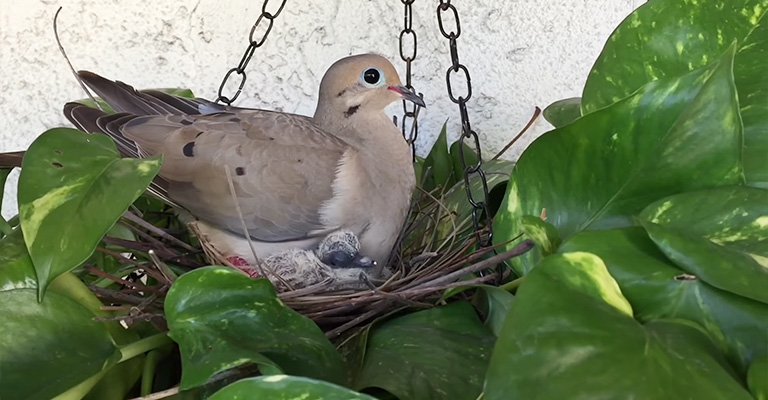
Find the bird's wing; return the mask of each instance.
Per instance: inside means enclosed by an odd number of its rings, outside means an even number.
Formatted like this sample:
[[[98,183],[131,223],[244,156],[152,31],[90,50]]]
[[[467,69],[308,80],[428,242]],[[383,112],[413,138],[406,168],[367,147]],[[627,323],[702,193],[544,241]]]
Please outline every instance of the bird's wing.
[[[253,238],[263,241],[291,241],[321,234],[332,227],[322,226],[320,208],[333,196],[332,187],[340,161],[348,147],[344,142],[315,126],[309,118],[297,115],[217,105],[204,99],[186,99],[151,90],[137,91],[129,85],[104,78],[91,72],[81,71],[77,75],[118,113],[110,114],[75,103],[65,104],[64,113],[80,129],[90,132],[101,132],[113,137],[123,155],[131,157],[163,155],[163,162],[159,176],[150,189],[155,193],[189,209],[197,217],[212,224],[239,234],[243,232],[236,204],[240,207],[248,232]],[[236,195],[231,195],[226,170],[228,165]]]
[[[269,111],[240,109],[208,115],[177,115],[136,117],[121,127],[122,135],[136,143],[142,156],[164,155],[160,175],[168,184],[168,194],[171,199],[188,209],[199,218],[237,233],[242,233],[242,223],[237,211],[238,204],[250,236],[261,241],[281,241],[301,239],[325,228],[320,219],[320,208],[333,196],[332,187],[340,161],[347,147],[345,143],[319,129],[306,117]],[[226,170],[228,166],[235,195],[231,194]]]

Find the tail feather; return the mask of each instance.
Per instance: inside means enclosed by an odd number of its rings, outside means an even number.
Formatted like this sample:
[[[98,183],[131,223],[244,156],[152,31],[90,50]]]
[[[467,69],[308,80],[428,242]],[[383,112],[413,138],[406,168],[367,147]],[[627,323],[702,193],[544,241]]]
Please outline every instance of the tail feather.
[[[201,110],[210,109],[214,103],[198,98],[192,99],[175,96],[156,90],[138,91],[129,85],[118,81],[112,81],[89,71],[81,71],[77,74],[87,86],[117,112],[113,114],[108,114],[100,110],[75,102],[66,103],[62,111],[66,118],[80,130],[91,133],[102,133],[108,135],[114,140],[121,155],[125,157],[139,158],[143,156],[135,142],[125,137],[122,133],[122,127],[131,120],[141,116],[184,115],[192,115],[201,114]],[[167,182],[158,176],[149,188],[151,192],[171,204],[176,205],[167,196]],[[7,163],[17,162],[15,158],[8,157]],[[0,157],[0,163],[6,160]],[[21,157],[17,157],[20,165]]]

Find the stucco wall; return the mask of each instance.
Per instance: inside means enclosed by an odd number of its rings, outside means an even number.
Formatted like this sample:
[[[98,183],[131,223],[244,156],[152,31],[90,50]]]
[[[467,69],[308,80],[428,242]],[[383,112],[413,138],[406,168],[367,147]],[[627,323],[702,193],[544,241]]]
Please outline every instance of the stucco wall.
[[[239,61],[251,26],[260,11],[260,1],[235,0],[224,2],[212,0],[155,2],[87,0],[0,0],[0,151],[24,149],[44,129],[67,124],[60,111],[66,101],[84,97],[58,51],[52,31],[52,18],[59,4],[64,7],[58,24],[62,42],[76,68],[92,70],[108,77],[122,80],[138,87],[188,87],[199,96],[213,98],[223,74]],[[474,129],[480,134],[485,150],[497,151],[526,123],[536,106],[544,107],[556,99],[579,95],[587,73],[612,29],[643,0],[454,0],[461,16],[462,32],[458,46],[460,56],[471,72],[474,94],[468,107]],[[264,47],[258,49],[248,70],[248,84],[237,105],[312,114],[316,99],[317,86],[326,68],[336,59],[350,54],[373,51],[399,61],[397,36],[403,22],[403,6],[398,0],[289,0]],[[432,144],[443,122],[448,118],[450,138],[458,137],[457,108],[446,98],[445,71],[450,64],[447,41],[439,34],[435,14],[436,1],[416,0],[414,26],[418,36],[418,57],[414,65],[414,86],[424,94],[428,108],[422,113],[419,147],[422,153]],[[549,129],[543,119],[535,126],[534,131],[509,152],[508,157],[514,158],[536,134]],[[2,215],[15,213],[15,182],[10,182]],[[395,62],[400,72],[404,71],[402,62]]]

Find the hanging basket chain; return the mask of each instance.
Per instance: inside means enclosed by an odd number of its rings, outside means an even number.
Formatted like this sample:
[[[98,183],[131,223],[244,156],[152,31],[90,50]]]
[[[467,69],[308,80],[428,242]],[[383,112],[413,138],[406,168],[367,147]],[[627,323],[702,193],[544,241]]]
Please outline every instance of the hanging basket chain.
[[[236,67],[230,69],[225,75],[219,87],[216,102],[228,105],[235,101],[242,91],[246,82],[247,76],[245,70],[253,55],[256,49],[264,44],[273,26],[274,21],[282,11],[287,0],[281,0],[277,9],[273,12],[269,11],[270,0],[265,0],[262,6],[261,13],[252,27],[249,36],[249,44],[244,53],[239,63]],[[240,75],[240,82],[236,91],[231,97],[225,96],[223,93],[225,86],[233,74]],[[267,25],[261,36],[257,38],[253,36],[264,20]],[[279,3],[273,0],[275,4]]]
[[[414,93],[416,92],[412,85],[412,63],[415,59],[417,55],[417,37],[415,31],[412,29],[413,15],[412,5],[415,0],[401,0],[404,6],[404,26],[399,36],[399,51],[401,59],[405,62],[406,68],[406,82],[405,86]],[[400,125],[403,136],[411,147],[413,161],[415,161],[415,142],[418,136],[418,113],[421,108],[417,105],[403,100],[403,114]],[[405,43],[408,37],[412,38],[412,45],[409,52],[404,51],[407,47]],[[412,126],[408,134],[406,132],[409,121]],[[418,93],[419,96],[423,98],[423,93]]]
[[[480,248],[491,246],[493,233],[491,216],[488,206],[488,187],[486,177],[482,167],[482,157],[479,138],[476,132],[471,129],[466,103],[471,99],[472,95],[471,77],[468,68],[459,61],[457,46],[457,40],[461,33],[461,26],[458,12],[454,5],[448,0],[441,0],[437,8],[437,19],[440,32],[449,42],[450,53],[452,65],[446,70],[446,80],[448,95],[451,101],[458,105],[461,119],[462,134],[460,139],[459,154],[464,173],[464,180],[467,198],[473,209],[472,214],[473,224]],[[451,76],[460,72],[464,74],[467,86],[466,93],[462,96],[456,96],[451,83]],[[477,160],[475,164],[468,165],[464,153],[465,141],[471,138],[473,147],[477,155]],[[475,174],[480,180],[483,190],[481,199],[475,199],[470,187],[470,179]],[[446,30],[446,24],[443,19],[445,14],[451,14],[455,23],[454,29]],[[486,218],[484,230],[480,228],[480,213],[484,213]]]

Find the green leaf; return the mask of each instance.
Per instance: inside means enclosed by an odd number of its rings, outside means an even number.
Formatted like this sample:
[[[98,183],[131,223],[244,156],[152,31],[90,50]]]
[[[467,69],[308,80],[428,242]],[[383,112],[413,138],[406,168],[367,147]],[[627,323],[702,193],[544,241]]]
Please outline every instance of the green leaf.
[[[768,63],[764,62],[768,54],[768,0],[704,0],[690,1],[668,0],[652,0],[641,6],[626,18],[612,34],[590,72],[583,93],[582,114],[588,114],[623,99],[651,81],[678,76],[705,65],[715,59],[735,41],[740,45],[735,60],[734,73],[744,124],[744,164],[747,181],[762,187],[768,187],[768,163],[764,162],[768,150]]]
[[[111,139],[105,135],[87,134],[72,129],[57,128],[45,132],[31,145],[25,156],[19,181],[18,195],[21,224],[26,244],[35,267],[40,298],[42,297],[48,284],[59,275],[76,267],[92,254],[101,238],[149,184],[160,168],[160,159],[121,159]]]
[[[352,391],[343,387],[326,382],[300,377],[281,375],[275,375],[261,377],[249,378],[238,381],[222,389],[209,398],[209,400],[295,400],[304,399],[311,400],[315,399],[344,400],[376,400],[373,397]]]
[[[497,338],[500,334],[509,311],[514,301],[514,296],[507,291],[498,287],[486,285],[481,285],[480,290],[484,293],[487,306],[487,315],[485,323],[491,330]]]
[[[677,230],[682,230],[705,238],[717,244],[753,255],[768,257],[768,190],[736,186],[682,193],[662,199],[646,207],[639,216],[639,218]]]
[[[453,166],[450,154],[449,154],[446,136],[446,122],[443,126],[437,139],[425,160],[424,164],[424,168],[430,168],[434,186],[425,187],[425,190],[430,191],[437,187],[443,188],[441,192],[445,190],[449,187],[454,184],[456,180],[453,176]]]
[[[14,289],[36,289],[37,285],[34,269],[23,239],[20,229],[16,229],[10,234],[0,240],[0,291],[6,291]]]
[[[0,327],[0,361],[0,374],[3,378],[3,383],[0,387],[0,398],[17,399],[50,399],[109,367],[119,360],[120,354],[103,323],[95,321],[91,312],[73,300],[53,292],[49,293],[42,302],[38,303],[35,289],[13,289],[0,292],[0,313],[2,320]]]
[[[113,366],[105,365],[106,370],[97,373],[80,382],[73,378],[69,392],[81,394],[88,392],[87,398],[100,399],[122,399],[138,378],[141,368],[142,357],[138,357]],[[17,229],[10,235],[0,240],[0,292],[19,293],[11,289],[31,289],[34,293],[37,288],[34,269],[22,237],[21,231]],[[50,284],[49,292],[72,300],[91,312],[91,319],[95,316],[104,317],[113,315],[101,310],[102,304],[88,288],[76,277],[70,273],[61,275]],[[104,327],[117,345],[124,345],[139,340],[139,335],[127,330],[116,321],[98,322],[98,325]],[[89,348],[77,349],[77,343],[61,342],[59,346],[68,347],[73,352],[80,354],[89,354]],[[45,366],[55,364],[67,369],[67,364],[56,364],[60,360],[37,358]],[[30,327],[38,326],[36,319],[30,319],[25,322]],[[27,369],[34,372],[38,367],[31,365]],[[38,340],[34,338],[27,338],[31,341]],[[75,319],[72,323],[79,323]],[[92,321],[86,321],[88,325]],[[84,346],[90,346],[89,342]],[[64,342],[68,339],[63,337]],[[65,358],[64,363],[69,361]]]
[[[526,215],[521,218],[520,223],[522,231],[526,238],[533,240],[536,245],[531,251],[537,253],[532,256],[536,263],[543,258],[554,253],[561,244],[561,240],[556,228],[539,217]]]
[[[764,61],[768,53],[768,14],[764,10],[758,22],[744,41],[736,56],[734,68],[735,82],[738,90],[744,129],[744,140],[743,163],[746,181],[750,185],[768,189],[768,163],[764,160],[768,152],[768,64]],[[763,1],[763,11],[768,2]]]
[[[525,215],[539,215],[546,209],[547,221],[556,227],[564,240],[574,234],[587,229],[605,229],[633,225],[632,217],[653,201],[673,194],[695,189],[741,183],[740,165],[741,127],[731,68],[734,48],[732,47],[716,62],[705,68],[691,72],[681,77],[652,82],[630,97],[602,110],[584,116],[571,124],[547,133],[536,140],[521,156],[510,178],[507,195],[495,221],[495,243],[503,243],[522,232],[520,218]],[[533,268],[530,254],[512,261],[519,275]]]
[[[764,354],[753,362],[749,369],[747,377],[747,383],[750,391],[756,400],[768,400],[768,355]]]
[[[552,125],[557,128],[567,125],[581,117],[581,97],[574,97],[561,100],[555,102],[546,107],[543,113],[544,118]]]
[[[641,221],[642,225],[662,252],[681,269],[717,288],[768,304],[768,291],[765,290],[768,285],[768,265],[762,265],[753,258],[746,254],[732,250],[686,232],[668,228],[648,221]]]
[[[4,190],[7,178],[13,169],[11,168],[0,168],[0,205],[4,204],[3,203]],[[12,227],[0,214],[0,238],[11,233]]]
[[[274,365],[289,374],[306,376],[339,383],[344,381],[344,372],[340,356],[318,327],[310,320],[282,304],[269,281],[262,279],[254,280],[230,268],[216,267],[208,267],[195,270],[179,277],[169,291],[165,303],[165,312],[169,327],[169,334],[179,345],[182,357],[182,377],[180,387],[184,390],[201,385],[217,373],[248,363]]]
[[[636,398],[657,400],[689,398],[700,400],[715,399],[746,400],[751,398],[727,369],[727,364],[700,328],[687,321],[655,321],[642,326],[631,317],[632,311],[600,259],[590,253],[567,253],[548,257],[524,279],[494,351],[486,380],[485,399],[535,399],[539,400]]]
[[[613,230],[584,232],[575,235],[560,247],[559,251],[563,253],[583,251],[593,253],[601,258],[619,285],[623,294],[630,302],[639,321],[644,322],[660,319],[684,319],[693,321],[706,329],[712,338],[716,340],[734,365],[738,365],[743,372],[754,356],[768,352],[768,341],[764,338],[768,328],[768,307],[764,304],[713,287],[703,281],[685,273],[666,258],[640,226]]]
[[[482,380],[486,370],[491,348],[495,339],[492,333],[481,323],[472,307],[466,302],[456,302],[448,306],[417,312],[393,319],[374,327],[370,333],[363,367],[354,386],[358,390],[366,388],[381,388],[393,394],[401,400],[443,399],[460,400],[475,400],[482,390]]]
[[[477,153],[460,139],[451,144],[449,151],[452,162],[453,168],[454,183],[463,181],[465,169],[463,165],[471,166],[476,164],[478,160]],[[462,156],[461,151],[463,151],[464,163],[462,163]]]
[[[447,191],[441,203],[446,211],[450,212],[454,216],[451,218],[444,218],[439,221],[437,230],[438,234],[438,238],[446,238],[454,229],[454,223],[459,233],[472,228],[472,219],[471,219],[473,208],[467,197],[465,181],[462,178],[452,187]],[[510,174],[514,166],[513,162],[505,160],[492,160],[483,163],[483,168],[489,193],[495,188],[507,182]],[[474,199],[480,201],[484,196],[481,178],[474,173],[470,178],[470,190]],[[493,208],[489,211],[494,212]]]

